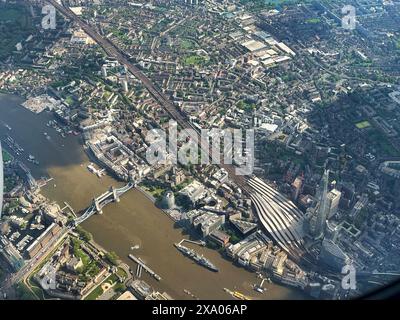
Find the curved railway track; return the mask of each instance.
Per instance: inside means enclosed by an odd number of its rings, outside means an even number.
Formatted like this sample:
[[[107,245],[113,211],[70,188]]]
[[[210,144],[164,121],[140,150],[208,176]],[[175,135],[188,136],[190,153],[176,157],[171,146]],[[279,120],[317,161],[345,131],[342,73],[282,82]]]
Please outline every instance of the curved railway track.
[[[66,17],[77,24],[88,35],[111,57],[117,60],[121,64],[125,66],[143,85],[157,102],[164,108],[171,118],[175,120],[181,128],[195,130],[198,136],[198,141],[201,141],[198,129],[194,127],[173,103],[165,93],[159,88],[136,66],[131,62],[121,50],[108,39],[103,37],[92,27],[83,21],[68,8],[54,0],[46,0],[49,4],[53,5],[56,9]],[[231,180],[241,188],[245,193],[250,194],[251,188],[247,182],[249,177],[236,175],[236,169],[233,165],[221,164],[219,166],[227,171]],[[211,152],[207,151],[207,147],[201,143],[198,143],[201,149],[211,155]]]

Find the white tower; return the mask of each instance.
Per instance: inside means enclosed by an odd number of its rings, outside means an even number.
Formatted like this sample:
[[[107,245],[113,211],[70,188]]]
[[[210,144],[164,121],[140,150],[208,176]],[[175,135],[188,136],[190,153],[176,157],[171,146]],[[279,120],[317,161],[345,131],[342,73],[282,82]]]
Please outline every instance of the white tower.
[[[106,66],[102,66],[102,70],[101,68],[103,78],[107,78],[107,67]]]
[[[166,209],[172,209],[175,205],[175,197],[173,192],[169,191],[164,195],[162,202],[163,207]]]
[[[128,82],[125,78],[122,82],[124,92],[127,93],[129,92]]]

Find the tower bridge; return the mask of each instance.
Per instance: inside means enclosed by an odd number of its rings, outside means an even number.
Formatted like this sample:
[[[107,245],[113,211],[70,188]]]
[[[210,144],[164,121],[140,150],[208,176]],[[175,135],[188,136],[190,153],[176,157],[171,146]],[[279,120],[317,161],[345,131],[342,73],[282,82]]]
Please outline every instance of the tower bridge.
[[[102,209],[107,205],[112,202],[119,202],[121,196],[134,187],[134,183],[130,182],[122,188],[117,188],[111,187],[108,191],[97,197],[93,199],[91,206],[87,208],[85,212],[79,217],[74,220],[74,226],[81,224],[93,215],[97,213],[102,214]]]
[[[298,210],[294,204],[271,187],[259,180],[243,175],[237,175],[237,167],[232,164],[220,164],[219,166],[227,171],[232,181],[245,193],[250,196],[255,204],[256,213],[265,230],[272,235],[273,240],[287,251],[291,251],[292,247],[296,251],[302,248],[302,239],[303,235],[302,226],[304,218],[302,213]],[[103,49],[109,57],[116,59],[120,64],[126,66],[127,69],[134,77],[140,81],[150,94],[178,124],[183,129],[193,129],[197,135],[200,149],[210,155],[210,144],[204,143],[200,136],[200,131],[189,120],[166,94],[146,75],[142,71],[133,61],[132,57],[127,55],[109,39],[99,34],[95,28],[79,18],[71,9],[64,5],[63,1],[49,0],[44,1],[53,5],[58,11],[77,25]],[[81,218],[76,219],[77,224],[81,223],[93,214],[93,212],[101,212],[102,207],[113,200],[108,197],[112,194],[107,194],[99,197]],[[192,3],[198,1],[194,0],[188,0]]]

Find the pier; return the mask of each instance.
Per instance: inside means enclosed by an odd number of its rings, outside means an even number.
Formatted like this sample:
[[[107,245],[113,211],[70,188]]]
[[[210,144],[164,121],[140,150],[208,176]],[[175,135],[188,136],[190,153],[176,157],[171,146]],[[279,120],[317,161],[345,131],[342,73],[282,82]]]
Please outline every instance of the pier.
[[[141,277],[142,271],[143,268],[141,264],[138,264],[137,267],[136,273],[136,277],[140,278]]]
[[[179,242],[179,246],[180,245],[185,242],[191,243],[194,244],[201,246],[203,246],[203,248],[206,244],[206,242],[201,240],[197,241],[195,241],[187,239],[183,239]]]
[[[150,268],[139,258],[138,258],[131,254],[129,254],[129,258],[135,262],[140,266],[153,277],[157,280],[160,281],[161,279],[161,277],[157,274]],[[141,274],[141,269],[136,271],[138,272],[136,273]]]
[[[77,216],[73,208],[65,201],[64,200],[64,204],[65,206],[60,210],[63,211],[67,209],[69,209],[70,213],[75,217],[73,218],[77,218]]]
[[[38,184],[39,188],[43,188],[44,187],[50,182],[54,180],[54,178],[49,178],[45,180],[44,177]]]

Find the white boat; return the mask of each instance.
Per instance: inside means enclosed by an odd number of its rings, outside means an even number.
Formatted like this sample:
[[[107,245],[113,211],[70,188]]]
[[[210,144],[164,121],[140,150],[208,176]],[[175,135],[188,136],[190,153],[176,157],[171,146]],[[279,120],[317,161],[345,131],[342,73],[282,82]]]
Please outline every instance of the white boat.
[[[265,291],[265,289],[257,285],[254,287],[254,290],[260,293],[264,293]]]

